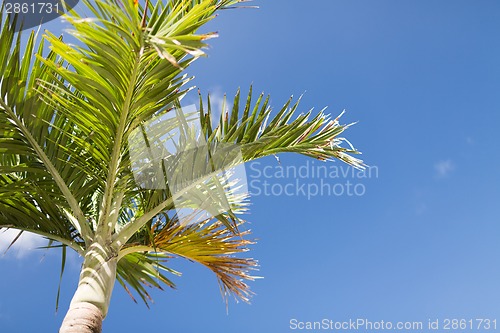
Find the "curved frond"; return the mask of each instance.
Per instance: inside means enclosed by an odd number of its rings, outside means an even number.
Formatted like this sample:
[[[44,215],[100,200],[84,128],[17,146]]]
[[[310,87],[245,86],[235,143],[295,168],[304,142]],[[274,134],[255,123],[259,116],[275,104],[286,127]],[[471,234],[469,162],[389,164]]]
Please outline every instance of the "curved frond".
[[[32,32],[27,40],[24,52],[21,52],[21,33],[15,34],[14,27],[16,22],[10,22],[8,17],[4,19],[0,18],[1,27],[0,38],[0,113],[0,182],[4,207],[0,216],[0,226],[36,232],[50,238],[50,229],[57,241],[74,242],[75,237],[80,239],[90,237],[90,231],[79,204],[86,179],[79,178],[79,173],[65,164],[72,157],[60,149],[63,144],[71,148],[71,142],[64,141],[65,135],[60,129],[68,130],[72,125],[56,114],[54,110],[38,99],[35,90],[37,83],[36,78],[51,80],[46,67],[34,57],[44,55],[44,43],[35,48],[36,33]],[[36,217],[37,213],[29,214],[30,218],[20,219],[17,210],[28,209],[35,208],[40,211],[42,206],[47,208],[42,217]],[[62,220],[60,227],[52,228],[42,223],[54,224]],[[47,59],[55,59],[55,54],[49,53]],[[69,186],[72,182],[79,191],[75,191]],[[74,230],[79,236],[72,235]]]
[[[175,289],[175,284],[162,273],[167,272],[176,275],[180,275],[179,273],[167,267],[164,263],[172,257],[160,253],[134,252],[123,256],[118,263],[117,274],[117,280],[136,303],[135,297],[133,295],[132,290],[138,294],[147,306],[152,299],[146,288],[156,288],[162,290],[161,283]]]
[[[170,219],[166,214],[153,225],[149,231],[145,230],[137,235],[123,248],[122,253],[126,254],[130,252],[143,251],[147,250],[153,253],[162,253],[187,259],[202,264],[214,272],[220,282],[221,292],[226,301],[229,295],[233,295],[237,298],[247,302],[252,294],[244,280],[254,280],[255,276],[250,276],[249,271],[256,269],[257,263],[254,259],[238,257],[238,254],[245,253],[253,242],[243,238],[249,235],[250,231],[242,231],[236,234],[220,221],[208,219],[200,223],[184,225],[179,223],[176,217]],[[240,221],[239,226],[244,222]]]
[[[59,210],[54,198],[47,193],[40,187],[33,184],[28,180],[18,179],[11,176],[0,174],[0,230],[10,228],[19,230],[32,232],[47,238],[54,240],[71,247],[79,253],[83,253],[84,242],[79,233],[70,222],[65,214]]]
[[[351,155],[360,154],[346,139],[339,136],[353,124],[343,125],[338,122],[343,113],[334,119],[322,110],[313,116],[313,110],[296,115],[300,102],[300,98],[294,103],[291,97],[272,118],[272,109],[269,104],[269,95],[264,99],[263,92],[252,106],[252,88],[251,86],[245,102],[242,106],[240,99],[240,90],[237,91],[232,104],[232,110],[221,110],[219,120],[214,123],[211,104],[209,95],[207,101],[207,107],[204,111],[202,98],[200,94],[200,117],[206,138],[208,142],[224,142],[238,145],[242,151],[244,162],[265,156],[288,152],[298,153],[321,160],[329,160],[338,159],[356,168],[364,168],[363,162]]]

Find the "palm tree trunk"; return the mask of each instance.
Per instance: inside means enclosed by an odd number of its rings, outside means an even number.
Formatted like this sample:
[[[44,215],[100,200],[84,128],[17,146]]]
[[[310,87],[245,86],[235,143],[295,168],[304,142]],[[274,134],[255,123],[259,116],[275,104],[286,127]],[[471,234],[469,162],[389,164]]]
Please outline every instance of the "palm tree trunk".
[[[68,311],[61,326],[59,333],[101,333],[102,329],[102,321],[106,317],[116,276],[117,262],[117,256],[108,248],[98,243],[94,243],[89,248],[85,256],[78,287],[72,300]]]
[[[96,306],[90,303],[81,302],[76,304],[72,303],[64,319],[59,332],[62,333],[102,333],[102,326],[103,316],[101,310]]]

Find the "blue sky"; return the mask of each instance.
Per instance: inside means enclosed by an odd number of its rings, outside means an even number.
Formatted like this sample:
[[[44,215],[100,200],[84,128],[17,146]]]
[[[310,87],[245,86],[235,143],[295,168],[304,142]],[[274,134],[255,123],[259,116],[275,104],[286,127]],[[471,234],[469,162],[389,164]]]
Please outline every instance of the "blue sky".
[[[104,332],[133,332],[151,330],[162,332],[212,332],[273,333],[292,332],[290,321],[345,320],[363,318],[373,321],[419,321],[427,325],[428,320],[467,319],[487,318],[500,320],[500,151],[497,146],[500,138],[500,2],[491,0],[463,1],[397,0],[318,0],[314,2],[276,0],[254,2],[261,8],[225,11],[205,29],[219,31],[221,37],[212,41],[207,57],[188,69],[201,91],[232,96],[239,86],[245,91],[252,82],[255,91],[271,93],[272,106],[280,107],[291,94],[298,96],[305,92],[301,110],[328,108],[334,116],[347,109],[342,122],[359,122],[344,134],[363,154],[364,161],[375,169],[369,178],[356,174],[345,177],[279,177],[269,175],[280,167],[272,156],[247,167],[247,175],[253,182],[250,214],[246,217],[257,241],[249,255],[259,260],[262,279],[249,283],[256,294],[250,304],[230,302],[228,314],[220,296],[216,279],[206,268],[177,260],[171,264],[184,275],[173,278],[179,289],[153,293],[155,302],[149,310],[141,304],[135,305],[118,285],[115,290],[109,314],[104,323]],[[19,247],[0,258],[0,333],[57,331],[78,280],[78,257],[70,258],[62,287],[61,310],[54,314],[60,262],[59,253],[39,250],[27,254]],[[365,191],[360,195],[326,193],[307,196],[297,189],[302,184],[328,185],[347,190],[346,181]],[[298,156],[282,155],[280,165],[311,170],[325,164]],[[330,170],[349,170],[338,161],[329,165]],[[294,195],[275,195],[288,184]],[[264,180],[275,193],[264,193]],[[58,22],[47,25],[57,30]]]

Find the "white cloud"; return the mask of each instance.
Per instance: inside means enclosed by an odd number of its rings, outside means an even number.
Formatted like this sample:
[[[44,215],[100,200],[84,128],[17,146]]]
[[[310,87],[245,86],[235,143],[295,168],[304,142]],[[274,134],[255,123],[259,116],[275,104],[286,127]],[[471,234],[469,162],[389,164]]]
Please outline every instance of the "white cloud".
[[[452,161],[448,159],[449,160],[444,160],[437,162],[434,166],[435,171],[438,178],[443,178],[449,176],[451,172],[455,169],[455,165]]]
[[[14,257],[19,259],[24,257],[33,252],[38,247],[47,245],[47,240],[42,237],[32,233],[24,232],[19,238],[5,254],[5,252],[9,246],[19,233],[19,231],[14,229],[9,229],[4,231],[0,231],[0,259],[5,256]]]

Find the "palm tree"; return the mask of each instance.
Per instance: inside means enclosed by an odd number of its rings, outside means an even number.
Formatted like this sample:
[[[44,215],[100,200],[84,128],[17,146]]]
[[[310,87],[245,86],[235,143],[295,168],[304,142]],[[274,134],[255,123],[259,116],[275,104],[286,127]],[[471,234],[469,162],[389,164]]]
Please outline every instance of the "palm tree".
[[[217,275],[223,295],[248,300],[251,293],[244,280],[252,280],[250,272],[257,263],[252,259],[238,257],[251,242],[240,215],[245,208],[245,197],[230,195],[229,207],[194,223],[182,223],[176,213],[180,196],[164,178],[157,178],[158,187],[142,186],[136,179],[148,174],[146,169],[134,170],[130,140],[134,133],[142,133],[147,122],[180,109],[180,100],[190,89],[186,87],[190,79],[183,74],[187,67],[202,55],[206,40],[216,34],[198,34],[197,30],[213,18],[216,12],[242,2],[237,0],[177,0],[140,3],[132,0],[110,0],[105,2],[84,0],[85,7],[93,13],[91,19],[72,11],[66,17],[73,29],[70,33],[77,41],[76,45],[65,43],[62,38],[46,31],[41,39],[34,31],[23,41],[10,17],[0,17],[0,228],[35,233],[49,239],[49,247],[62,248],[64,261],[68,247],[84,257],[78,286],[59,332],[100,332],[102,321],[107,313],[115,279],[133,296],[134,291],[146,304],[151,299],[146,287],[174,286],[167,273],[177,273],[167,266],[172,257],[179,257],[203,264]],[[240,91],[235,95],[231,112],[223,112],[219,119],[214,119],[209,97],[205,104],[200,95],[199,114],[201,136],[209,147],[238,147],[239,163],[284,152],[294,152],[322,160],[339,159],[355,167],[363,167],[362,162],[350,155],[358,152],[353,148],[340,146],[345,140],[338,136],[348,127],[321,112],[315,115],[309,113],[293,116],[299,104],[290,100],[272,117],[268,98],[261,95],[254,101],[251,87],[245,101],[240,103]],[[199,197],[209,196],[222,183],[198,178],[180,192]],[[187,208],[202,209],[192,200],[184,200]],[[177,160],[176,165],[188,165],[185,158]],[[224,193],[233,191],[226,184],[222,184]],[[185,123],[184,117],[177,117],[177,123]],[[160,163],[160,171],[166,172],[164,164]]]

